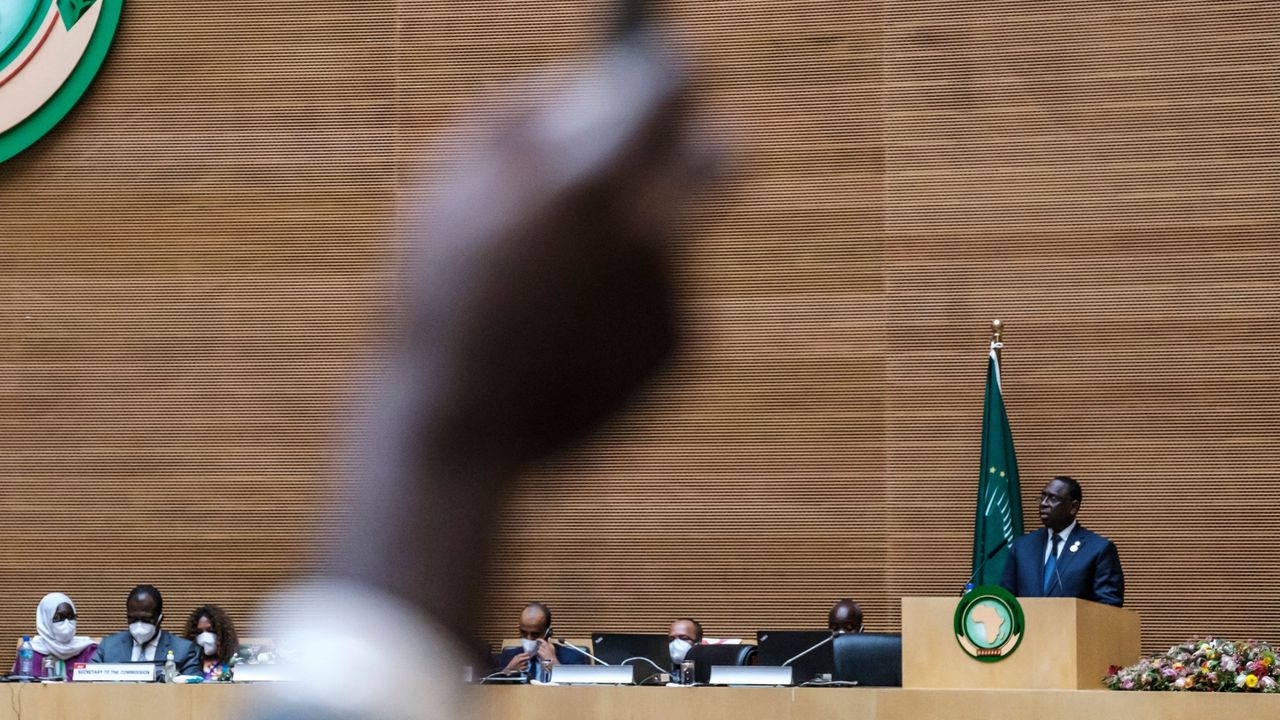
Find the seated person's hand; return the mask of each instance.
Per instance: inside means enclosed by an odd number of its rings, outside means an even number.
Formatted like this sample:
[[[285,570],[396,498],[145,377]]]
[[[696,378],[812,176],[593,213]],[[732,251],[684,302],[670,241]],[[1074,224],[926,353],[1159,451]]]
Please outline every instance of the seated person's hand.
[[[554,646],[551,642],[545,639],[540,639],[538,642],[537,658],[544,660],[549,660],[553,665],[558,663]]]
[[[503,670],[503,674],[513,674],[525,671],[531,658],[530,654],[522,652],[514,656]]]

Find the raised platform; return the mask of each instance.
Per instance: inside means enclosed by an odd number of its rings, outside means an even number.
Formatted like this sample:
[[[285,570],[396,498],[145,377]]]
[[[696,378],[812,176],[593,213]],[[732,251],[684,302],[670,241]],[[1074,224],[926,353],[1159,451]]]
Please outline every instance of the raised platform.
[[[486,720],[561,720],[565,718],[594,718],[615,720],[701,720],[705,718],[756,718],[772,720],[831,720],[843,718],[863,720],[1022,720],[1202,720],[1219,717],[1280,718],[1280,695],[1191,693],[1149,693],[1096,690],[955,690],[804,688],[678,688],[490,687],[477,689],[485,703],[477,717]]]
[[[1042,690],[959,690],[782,688],[498,687],[469,688],[477,703],[475,718],[483,720],[591,718],[601,720],[702,720],[712,718],[779,720],[988,720],[1036,718],[1040,720],[1203,720],[1216,717],[1280,718],[1280,695]],[[0,692],[0,720],[136,720],[155,717],[170,720],[245,720],[271,689],[264,685],[7,685]]]

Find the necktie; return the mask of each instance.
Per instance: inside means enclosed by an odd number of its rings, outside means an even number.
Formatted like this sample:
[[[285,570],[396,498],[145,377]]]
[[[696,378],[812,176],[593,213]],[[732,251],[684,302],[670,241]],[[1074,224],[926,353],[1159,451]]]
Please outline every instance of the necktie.
[[[1044,565],[1043,584],[1043,595],[1047,597],[1050,589],[1057,574],[1056,569],[1058,552],[1060,547],[1061,537],[1055,533],[1052,537],[1052,547]]]

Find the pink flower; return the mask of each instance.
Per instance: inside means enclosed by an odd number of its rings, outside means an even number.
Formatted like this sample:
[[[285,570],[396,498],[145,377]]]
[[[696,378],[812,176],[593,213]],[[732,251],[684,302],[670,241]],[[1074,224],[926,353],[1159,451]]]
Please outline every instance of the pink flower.
[[[1266,676],[1261,679],[1259,683],[1260,688],[1264,690],[1274,690],[1277,686],[1277,682],[1272,676]]]

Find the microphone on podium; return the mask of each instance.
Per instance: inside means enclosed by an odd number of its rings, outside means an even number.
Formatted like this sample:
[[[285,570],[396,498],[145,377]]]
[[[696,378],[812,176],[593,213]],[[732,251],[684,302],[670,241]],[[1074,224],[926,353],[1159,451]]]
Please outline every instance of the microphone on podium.
[[[973,580],[985,566],[996,554],[1010,543],[1012,537],[1005,537],[1005,539],[992,550],[986,554],[965,583],[963,592],[967,592],[973,589]]]

